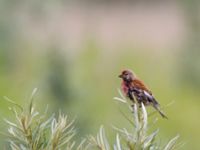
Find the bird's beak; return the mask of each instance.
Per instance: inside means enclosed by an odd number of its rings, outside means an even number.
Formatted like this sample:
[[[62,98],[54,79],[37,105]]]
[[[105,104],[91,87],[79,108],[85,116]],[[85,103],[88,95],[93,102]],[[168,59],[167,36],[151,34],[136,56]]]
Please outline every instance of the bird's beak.
[[[122,78],[122,75],[117,76],[120,78]]]

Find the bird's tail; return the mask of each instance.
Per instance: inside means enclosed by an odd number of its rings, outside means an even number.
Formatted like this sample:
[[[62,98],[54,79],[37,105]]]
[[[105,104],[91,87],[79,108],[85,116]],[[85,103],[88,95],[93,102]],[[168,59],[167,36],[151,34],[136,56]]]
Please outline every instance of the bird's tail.
[[[159,105],[153,105],[153,106],[159,113],[163,118],[168,119],[168,118],[160,109]]]

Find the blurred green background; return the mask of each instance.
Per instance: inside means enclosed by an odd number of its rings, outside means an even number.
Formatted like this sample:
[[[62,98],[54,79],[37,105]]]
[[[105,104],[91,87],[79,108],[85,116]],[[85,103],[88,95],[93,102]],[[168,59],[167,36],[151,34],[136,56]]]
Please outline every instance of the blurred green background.
[[[51,112],[57,112],[60,108],[72,118],[76,118],[76,125],[78,132],[78,137],[84,136],[90,133],[93,134],[97,132],[101,124],[105,125],[111,139],[114,134],[111,125],[129,128],[128,123],[120,114],[116,104],[113,99],[114,96],[119,96],[117,90],[120,86],[120,81],[117,77],[121,70],[128,68],[132,69],[151,89],[163,107],[174,100],[174,104],[164,109],[170,120],[160,119],[153,129],[160,128],[159,136],[162,143],[178,134],[182,135],[180,140],[186,143],[182,149],[188,150],[189,149],[196,150],[200,149],[200,145],[199,141],[200,135],[200,120],[198,117],[200,113],[200,23],[200,2],[197,0],[176,0],[172,1],[150,0],[136,1],[121,0],[116,1],[108,0],[55,0],[47,0],[43,1],[37,0],[28,1],[24,0],[17,1],[13,0],[0,0],[0,100],[0,111],[1,119],[0,130],[3,132],[6,128],[3,119],[6,117],[12,119],[13,114],[8,111],[9,103],[3,100],[3,96],[7,96],[18,103],[24,105],[28,104],[27,100],[33,88],[37,87],[39,90],[36,97],[36,104],[42,112],[48,103]],[[0,139],[0,145],[5,144],[5,138],[1,134]],[[147,111],[153,111],[150,107]],[[157,113],[156,117],[161,118]]]

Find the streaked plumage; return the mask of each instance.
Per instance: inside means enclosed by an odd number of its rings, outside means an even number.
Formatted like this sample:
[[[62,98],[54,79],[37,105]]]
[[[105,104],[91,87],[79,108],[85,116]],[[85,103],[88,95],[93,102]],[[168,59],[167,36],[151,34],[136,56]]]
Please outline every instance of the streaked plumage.
[[[121,87],[124,94],[134,103],[136,99],[139,104],[143,103],[146,106],[150,105],[154,107],[160,114],[163,118],[167,118],[167,117],[160,109],[159,103],[157,102],[152,93],[145,85],[141,80],[137,78],[135,74],[130,70],[126,70],[122,71],[121,75],[118,76],[121,78],[122,78],[122,82]]]

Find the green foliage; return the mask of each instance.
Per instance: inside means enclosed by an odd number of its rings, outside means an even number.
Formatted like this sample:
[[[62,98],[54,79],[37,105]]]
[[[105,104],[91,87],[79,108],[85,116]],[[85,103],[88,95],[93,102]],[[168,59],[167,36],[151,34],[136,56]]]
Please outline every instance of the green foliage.
[[[14,122],[8,121],[6,118],[5,120],[8,126],[8,131],[6,135],[7,135],[9,143],[10,148],[13,150],[56,150],[64,148],[71,149],[72,149],[75,143],[72,140],[75,134],[75,131],[72,125],[73,125],[73,121],[69,121],[68,117],[60,113],[59,114],[57,119],[54,114],[51,117],[47,118],[47,110],[42,114],[35,110],[35,108],[33,104],[33,96],[36,91],[36,89],[35,89],[31,97],[31,101],[28,107],[29,108],[24,108],[7,98],[6,99],[10,102],[15,105],[15,106],[10,109],[14,113],[15,117],[15,121]]]
[[[73,123],[75,121],[69,121],[68,117],[64,115],[60,112],[57,118],[54,114],[51,117],[47,118],[47,109],[42,114],[35,110],[33,103],[33,97],[36,91],[34,89],[28,108],[24,108],[6,97],[6,99],[14,105],[11,109],[15,116],[15,121],[12,122],[6,119],[5,120],[8,126],[8,130],[7,134],[9,145],[10,150],[60,150],[64,149],[71,150],[75,149],[78,150],[118,150],[173,150],[178,148],[181,145],[176,143],[179,136],[173,138],[165,145],[161,146],[157,139],[158,129],[148,135],[148,115],[144,105],[139,109],[138,104],[130,105],[123,96],[114,98],[121,103],[126,104],[128,108],[132,114],[132,120],[129,120],[133,128],[133,132],[129,132],[126,128],[121,129],[114,127],[116,134],[116,139],[114,144],[111,143],[106,136],[103,126],[100,127],[100,130],[96,137],[91,135],[84,139],[78,146],[74,140],[74,136],[76,132]],[[129,118],[127,117],[123,114],[125,118]]]
[[[178,135],[170,140],[167,144],[163,145],[162,146],[156,138],[158,134],[158,129],[153,132],[149,134],[147,134],[148,128],[148,115],[144,105],[142,104],[141,110],[140,107],[139,109],[137,102],[135,105],[131,105],[127,102],[126,97],[125,99],[121,93],[120,92],[121,97],[115,97],[114,99],[122,103],[126,104],[128,108],[133,115],[132,120],[128,120],[131,124],[133,127],[133,132],[129,132],[126,128],[120,129],[116,127],[112,127],[117,131],[116,136],[116,143],[115,141],[113,148],[110,144],[105,135],[105,131],[104,131],[103,127],[101,127],[99,133],[98,132],[96,139],[95,137],[91,137],[89,138],[90,144],[100,150],[108,150],[112,149],[117,150],[174,150],[180,148],[181,145],[182,147],[182,144],[177,144],[177,141],[179,137],[179,135]],[[129,118],[128,117],[123,114],[125,118]]]

